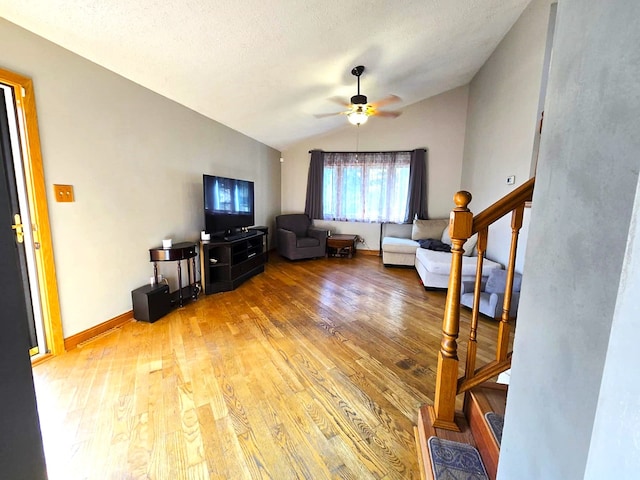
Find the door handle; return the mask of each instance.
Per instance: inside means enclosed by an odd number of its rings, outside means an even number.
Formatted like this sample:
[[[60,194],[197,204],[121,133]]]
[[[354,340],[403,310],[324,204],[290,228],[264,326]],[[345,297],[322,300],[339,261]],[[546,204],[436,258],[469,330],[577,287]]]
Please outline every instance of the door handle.
[[[12,225],[12,229],[15,230],[16,235],[16,239],[18,243],[23,243],[24,239],[23,224],[22,225],[20,214],[15,214],[14,217],[14,224]]]

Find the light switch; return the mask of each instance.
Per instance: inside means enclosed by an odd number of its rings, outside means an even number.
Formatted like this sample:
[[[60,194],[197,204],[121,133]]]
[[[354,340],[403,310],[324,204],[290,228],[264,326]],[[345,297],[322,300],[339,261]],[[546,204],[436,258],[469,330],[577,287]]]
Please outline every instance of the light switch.
[[[72,185],[68,185],[54,184],[54,188],[55,196],[57,202],[74,202],[74,193]]]

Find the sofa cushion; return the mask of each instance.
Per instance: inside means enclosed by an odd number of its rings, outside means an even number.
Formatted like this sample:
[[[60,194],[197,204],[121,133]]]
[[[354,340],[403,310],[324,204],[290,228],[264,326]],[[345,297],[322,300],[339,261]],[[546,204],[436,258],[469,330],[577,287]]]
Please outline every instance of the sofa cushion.
[[[296,247],[301,248],[312,247],[316,247],[320,245],[320,241],[316,238],[312,237],[297,237],[296,242]]]
[[[383,223],[381,226],[383,235],[381,236],[386,237],[410,238],[413,226],[414,225],[410,223],[406,224],[404,223],[400,224],[392,223]]]
[[[449,223],[449,219],[436,219],[422,220],[416,219],[413,223],[411,238],[412,240],[429,239],[440,239],[442,236],[443,230],[445,230]]]
[[[468,238],[463,247],[464,252],[463,255],[469,257],[473,254],[475,247],[477,243],[477,233]],[[441,237],[441,241],[447,244],[452,245],[452,241],[449,234],[449,229],[448,227],[444,229]]]
[[[419,246],[418,242],[410,239],[405,238],[391,237],[383,237],[382,247],[383,251],[397,253],[403,253],[414,254]]]
[[[444,275],[448,276],[450,272],[452,255],[447,252],[441,252],[424,249],[417,249],[416,254],[416,262],[422,263],[426,269],[431,273]],[[462,275],[475,275],[477,261],[477,257],[467,257],[463,256],[462,261]],[[483,276],[489,275],[492,270],[498,269],[502,269],[502,265],[484,258],[482,272]]]

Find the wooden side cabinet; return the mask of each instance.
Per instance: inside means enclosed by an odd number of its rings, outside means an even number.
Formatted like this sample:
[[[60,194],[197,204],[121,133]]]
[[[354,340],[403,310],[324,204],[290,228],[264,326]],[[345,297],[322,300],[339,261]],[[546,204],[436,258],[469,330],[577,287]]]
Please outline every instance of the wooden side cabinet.
[[[266,260],[266,254],[264,246],[263,232],[256,231],[255,235],[231,241],[200,241],[201,277],[205,294],[214,293],[233,290],[245,281],[257,274],[264,272]]]

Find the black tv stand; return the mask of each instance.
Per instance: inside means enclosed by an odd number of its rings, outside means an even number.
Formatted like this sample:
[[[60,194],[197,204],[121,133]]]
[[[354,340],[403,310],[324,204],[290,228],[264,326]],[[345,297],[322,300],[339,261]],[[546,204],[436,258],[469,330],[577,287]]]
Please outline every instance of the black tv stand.
[[[205,294],[234,290],[242,283],[255,275],[264,272],[264,266],[267,259],[264,247],[264,233],[259,231],[239,232],[240,237],[230,240],[214,238],[210,241],[200,241],[201,279]]]
[[[225,234],[224,238],[223,236],[224,241],[231,241],[254,236],[258,233],[254,231],[248,231],[246,232],[241,232],[229,234]]]

